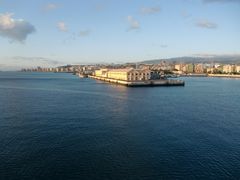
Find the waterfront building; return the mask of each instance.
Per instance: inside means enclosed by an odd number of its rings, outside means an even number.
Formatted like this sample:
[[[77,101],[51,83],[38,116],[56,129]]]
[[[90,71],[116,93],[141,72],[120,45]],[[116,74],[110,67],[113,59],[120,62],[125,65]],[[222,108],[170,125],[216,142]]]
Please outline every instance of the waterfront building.
[[[224,65],[223,68],[223,73],[231,73],[235,72],[235,65],[233,65],[227,64],[229,65]]]
[[[99,70],[95,70],[95,76],[102,77],[107,77],[107,75],[108,69],[101,69]]]
[[[182,71],[182,64],[175,64],[175,67],[174,68],[179,71]]]
[[[223,67],[224,66],[220,65],[219,66],[218,65],[216,69],[219,71],[217,72],[223,72]]]
[[[203,64],[196,64],[194,67],[194,72],[197,73],[204,73],[204,68]]]
[[[186,72],[189,73],[193,73],[194,71],[194,64],[190,63],[191,64],[187,64],[186,67]]]
[[[240,65],[237,65],[236,68],[236,72],[239,73],[240,73]]]
[[[212,67],[211,68],[207,68],[207,73],[214,73],[216,69],[217,68]]]
[[[107,77],[112,79],[116,79],[128,81],[129,79],[129,74],[131,71],[131,69],[112,69],[107,72]]]
[[[150,80],[151,78],[151,71],[149,70],[135,69],[130,70],[132,71],[128,71],[127,77],[128,81],[139,81]]]
[[[194,71],[194,64],[190,63],[191,64],[176,64],[174,68],[179,71],[181,71],[185,73],[193,73]]]
[[[127,81],[142,81],[151,79],[151,71],[147,69],[136,69],[131,68],[127,69],[105,69],[95,70],[95,76],[102,77],[106,77],[106,78],[122,80]]]

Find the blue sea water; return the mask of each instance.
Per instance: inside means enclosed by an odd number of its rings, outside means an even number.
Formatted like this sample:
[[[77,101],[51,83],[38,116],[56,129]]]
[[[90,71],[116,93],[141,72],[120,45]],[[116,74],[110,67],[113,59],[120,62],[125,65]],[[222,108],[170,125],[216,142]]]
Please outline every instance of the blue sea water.
[[[240,179],[240,79],[229,79],[198,77],[192,78],[185,78],[185,87],[152,87],[130,88],[113,84],[109,84],[91,79],[81,79],[70,74],[40,73],[0,72],[0,179],[155,179]]]

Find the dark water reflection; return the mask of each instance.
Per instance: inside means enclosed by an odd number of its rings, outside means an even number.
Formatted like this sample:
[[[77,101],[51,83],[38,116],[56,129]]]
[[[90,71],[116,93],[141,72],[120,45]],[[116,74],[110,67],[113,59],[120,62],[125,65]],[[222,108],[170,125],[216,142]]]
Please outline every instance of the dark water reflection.
[[[240,165],[240,80],[211,78],[186,78],[186,87],[129,88],[87,79],[80,79],[70,74],[32,73],[0,73],[0,179],[208,179],[239,179]]]

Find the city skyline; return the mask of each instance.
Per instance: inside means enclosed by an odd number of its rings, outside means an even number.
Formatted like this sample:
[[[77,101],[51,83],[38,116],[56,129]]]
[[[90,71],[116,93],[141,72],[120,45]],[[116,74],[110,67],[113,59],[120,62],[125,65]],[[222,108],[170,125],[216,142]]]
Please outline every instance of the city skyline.
[[[111,0],[72,1],[70,2],[65,0],[57,1],[49,1],[45,0],[32,2],[25,0],[20,2],[15,0],[0,0],[0,46],[1,50],[0,59],[0,69],[9,66],[23,66],[28,63],[35,65],[53,64],[51,65],[78,63],[96,63],[107,62],[111,63],[128,62],[133,62],[150,59],[161,58],[168,58],[180,56],[192,56],[227,55],[240,55],[239,48],[240,44],[237,38],[240,34],[240,26],[238,20],[240,9],[240,1],[236,0],[186,0],[188,1],[180,0],[166,1],[156,0],[146,1],[128,0],[119,2]]]

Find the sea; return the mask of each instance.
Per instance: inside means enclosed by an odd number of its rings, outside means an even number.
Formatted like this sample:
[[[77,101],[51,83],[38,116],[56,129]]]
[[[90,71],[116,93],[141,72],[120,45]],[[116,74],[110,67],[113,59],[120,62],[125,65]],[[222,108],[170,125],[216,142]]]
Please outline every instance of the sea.
[[[154,179],[240,179],[240,79],[197,77],[189,77],[181,78],[186,82],[184,87],[127,87],[87,78],[80,78],[69,73],[6,72],[0,72],[0,180],[25,179],[33,180],[38,179],[77,179],[81,180],[88,179],[110,179],[117,180]]]

